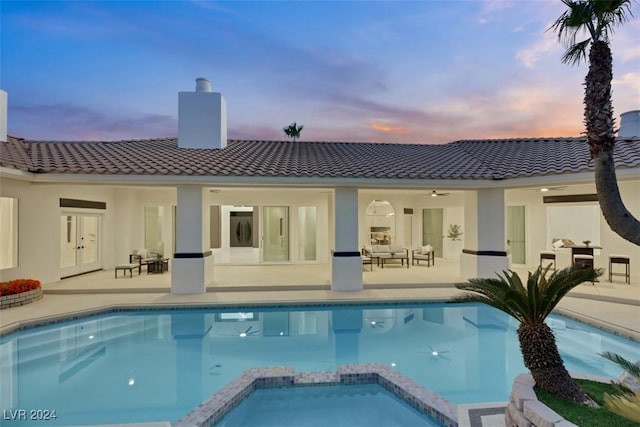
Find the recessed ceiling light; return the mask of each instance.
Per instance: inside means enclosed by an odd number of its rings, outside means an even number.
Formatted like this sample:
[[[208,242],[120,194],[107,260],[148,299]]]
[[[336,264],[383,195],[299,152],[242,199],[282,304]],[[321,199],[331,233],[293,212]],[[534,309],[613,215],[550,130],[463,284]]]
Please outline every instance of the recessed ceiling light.
[[[134,378],[130,378],[128,381],[128,385],[131,386],[133,386],[135,384],[135,380]]]
[[[550,190],[547,188],[541,188],[540,191],[542,192],[546,192]]]

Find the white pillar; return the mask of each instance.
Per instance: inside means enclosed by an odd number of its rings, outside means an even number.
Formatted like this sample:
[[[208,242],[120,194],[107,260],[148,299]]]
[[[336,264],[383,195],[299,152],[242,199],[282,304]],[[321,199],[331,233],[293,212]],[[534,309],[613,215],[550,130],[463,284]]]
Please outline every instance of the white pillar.
[[[465,196],[465,222],[464,231],[465,235],[463,252],[460,259],[460,274],[462,278],[495,278],[497,273],[509,268],[509,263],[506,252],[505,211],[504,189],[485,189],[467,192]]]
[[[362,259],[358,247],[358,188],[335,188],[335,248],[332,259],[332,290],[341,291],[362,290]]]
[[[184,294],[205,293],[207,284],[213,282],[213,259],[208,241],[209,231],[209,220],[208,191],[201,186],[195,185],[178,185],[177,190],[176,233],[176,250],[172,264],[172,278],[171,293],[176,294]]]

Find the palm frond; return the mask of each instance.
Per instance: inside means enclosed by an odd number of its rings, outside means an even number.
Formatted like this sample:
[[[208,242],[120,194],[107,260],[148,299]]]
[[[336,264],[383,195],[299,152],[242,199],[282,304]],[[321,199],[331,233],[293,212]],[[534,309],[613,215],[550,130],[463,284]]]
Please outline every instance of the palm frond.
[[[497,309],[513,317],[517,320],[521,322],[525,320],[517,310],[513,306],[509,305],[506,301],[494,299],[484,295],[469,293],[458,295],[453,298],[453,302],[473,302],[482,303]]]
[[[574,65],[586,60],[588,47],[590,43],[598,41],[608,41],[609,34],[613,32],[616,27],[628,21],[633,15],[631,8],[631,0],[562,0],[567,8],[557,20],[547,29],[556,32],[561,43],[567,48],[562,57],[562,62]],[[577,35],[585,32],[590,36],[582,41],[576,42]]]
[[[640,367],[630,361],[615,353],[610,352],[606,352],[599,355],[613,362],[632,375],[640,380]]]
[[[586,61],[587,57],[588,47],[592,40],[591,38],[570,45],[564,53],[561,60],[563,63],[567,63],[571,65],[576,65],[583,61]]]
[[[544,267],[539,267],[534,271],[528,273],[526,288],[517,273],[509,270],[497,274],[497,278],[474,278],[465,283],[458,283],[455,287],[468,292],[455,297],[453,301],[462,302],[481,302],[496,308],[523,322],[534,323],[542,323],[560,301],[569,291],[582,283],[592,281],[601,274],[603,270],[584,269],[582,265],[575,265],[549,274],[550,266]]]
[[[549,284],[546,290],[543,294],[540,303],[541,310],[538,314],[542,319],[546,318],[567,293],[579,285],[586,282],[592,282],[603,273],[603,269],[585,269],[579,264],[554,272],[548,279]]]

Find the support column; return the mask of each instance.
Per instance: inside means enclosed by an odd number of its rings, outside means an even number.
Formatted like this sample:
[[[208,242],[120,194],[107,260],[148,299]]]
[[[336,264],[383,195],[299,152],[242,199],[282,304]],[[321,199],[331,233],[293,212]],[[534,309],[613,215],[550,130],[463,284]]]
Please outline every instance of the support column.
[[[208,239],[210,226],[209,221],[208,191],[201,186],[195,185],[178,185],[177,190],[176,233],[176,250],[172,265],[172,276],[171,293],[176,294],[184,294],[205,293],[207,284],[211,283],[213,279],[213,260]]]
[[[473,192],[467,192],[465,196],[465,225],[464,230],[465,236],[463,249],[460,260],[460,276],[465,279],[474,278],[495,278],[497,273],[509,268],[509,262],[506,251],[505,212],[504,189],[483,189]]]
[[[362,259],[358,247],[358,188],[335,188],[335,206],[334,210],[335,224],[335,249],[332,259],[332,280],[331,289],[337,291],[362,290]]]

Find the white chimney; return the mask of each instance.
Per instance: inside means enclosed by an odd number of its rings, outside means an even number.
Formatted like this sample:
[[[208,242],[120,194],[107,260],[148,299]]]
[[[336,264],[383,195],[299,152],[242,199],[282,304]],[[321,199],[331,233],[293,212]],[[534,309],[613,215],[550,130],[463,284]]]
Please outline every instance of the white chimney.
[[[620,127],[618,133],[618,137],[640,137],[640,110],[633,110],[621,114],[620,119]]]
[[[5,142],[7,141],[7,118],[8,112],[7,114],[8,109],[7,105],[7,92],[0,90],[0,141]]]
[[[226,147],[227,141],[227,125],[226,102],[221,93],[212,92],[211,83],[205,78],[196,78],[196,92],[179,92],[178,119],[178,148],[218,149]]]

